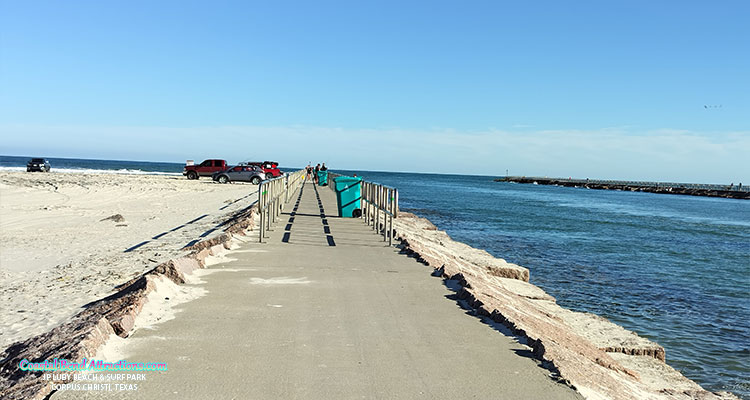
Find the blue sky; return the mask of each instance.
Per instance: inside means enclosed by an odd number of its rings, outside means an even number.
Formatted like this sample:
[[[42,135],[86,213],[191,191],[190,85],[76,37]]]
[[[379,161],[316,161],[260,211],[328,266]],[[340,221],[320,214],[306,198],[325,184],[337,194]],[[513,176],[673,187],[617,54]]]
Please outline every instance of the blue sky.
[[[0,1],[0,154],[171,161],[220,157],[236,161],[249,158],[276,159],[289,166],[321,161],[341,168],[431,172],[535,175],[750,183],[750,141],[750,1],[693,1],[379,2],[77,1]]]

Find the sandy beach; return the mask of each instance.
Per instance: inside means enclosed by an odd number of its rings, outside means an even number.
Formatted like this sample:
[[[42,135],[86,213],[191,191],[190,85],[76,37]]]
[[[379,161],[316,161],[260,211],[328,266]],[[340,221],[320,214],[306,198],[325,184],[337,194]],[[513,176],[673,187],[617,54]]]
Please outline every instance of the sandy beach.
[[[31,173],[2,171],[0,175],[0,304],[0,347],[4,348],[12,343],[42,333],[63,322],[79,311],[83,305],[111,294],[115,286],[131,279],[167,260],[183,254],[182,247],[222,232],[216,226],[255,201],[257,186],[246,184],[221,185],[204,178],[198,181],[190,181],[179,175],[151,175],[92,173]]]

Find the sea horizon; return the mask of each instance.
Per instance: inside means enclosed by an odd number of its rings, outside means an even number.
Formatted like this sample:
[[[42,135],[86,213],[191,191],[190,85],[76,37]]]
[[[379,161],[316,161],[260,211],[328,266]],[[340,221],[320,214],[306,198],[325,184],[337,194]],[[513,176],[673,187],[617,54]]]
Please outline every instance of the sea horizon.
[[[514,177],[540,178],[561,179],[580,179],[626,181],[635,181],[661,183],[677,183],[695,185],[726,185],[735,183],[702,182],[685,180],[679,181],[671,180],[627,179],[623,178],[595,177],[590,176],[586,177],[543,176],[533,175],[522,175],[514,174],[510,175],[498,174],[466,174],[435,172],[410,171],[372,170],[368,169],[363,171],[378,173],[409,174],[444,176],[484,177],[497,178],[509,176]],[[0,168],[9,168],[5,164],[9,162],[13,163],[13,167],[18,168],[25,167],[25,163],[32,158],[46,158],[50,160],[83,161],[133,163],[170,165],[179,166],[179,171],[174,171],[171,173],[181,173],[182,169],[186,164],[185,162],[141,160],[134,160],[91,158],[57,157],[45,157],[10,155],[0,155]],[[355,172],[359,169],[328,167],[330,171]],[[279,169],[298,170],[305,168],[305,166],[296,166],[280,165]],[[197,164],[202,160],[192,160]],[[11,158],[15,160],[5,160],[2,158]],[[231,165],[237,163],[228,162]],[[256,161],[266,161],[258,159]]]

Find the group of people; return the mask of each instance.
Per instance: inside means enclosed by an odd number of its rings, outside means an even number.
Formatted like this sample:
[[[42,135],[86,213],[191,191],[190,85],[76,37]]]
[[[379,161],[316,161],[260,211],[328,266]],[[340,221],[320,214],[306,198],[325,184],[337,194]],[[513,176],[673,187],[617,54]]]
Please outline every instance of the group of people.
[[[326,171],[328,170],[324,162],[322,165],[319,163],[313,168],[312,166],[311,168],[311,163],[309,163],[306,168],[306,170],[307,174],[306,179],[312,179],[315,184],[317,184],[319,179],[318,174],[319,171]]]

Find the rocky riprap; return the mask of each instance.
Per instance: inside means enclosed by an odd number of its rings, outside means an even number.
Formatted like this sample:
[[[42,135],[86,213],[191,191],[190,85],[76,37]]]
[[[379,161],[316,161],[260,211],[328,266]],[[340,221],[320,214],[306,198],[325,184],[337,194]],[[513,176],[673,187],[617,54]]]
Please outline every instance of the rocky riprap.
[[[434,268],[435,275],[460,282],[458,296],[476,310],[477,314],[502,324],[530,346],[535,356],[562,379],[587,398],[620,400],[641,399],[738,399],[733,394],[725,392],[713,393],[705,390],[666,364],[664,348],[597,315],[572,311],[559,306],[554,298],[538,287],[529,283],[529,273],[527,269],[494,257],[487,252],[453,240],[426,219],[402,212],[394,222],[394,234],[401,242],[402,251],[416,258],[421,262]]]

